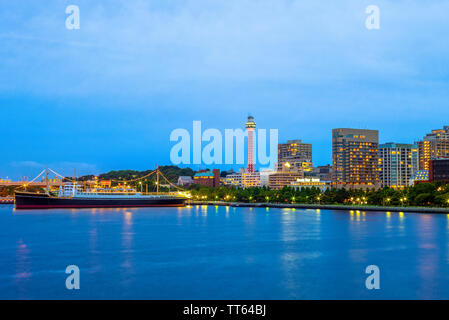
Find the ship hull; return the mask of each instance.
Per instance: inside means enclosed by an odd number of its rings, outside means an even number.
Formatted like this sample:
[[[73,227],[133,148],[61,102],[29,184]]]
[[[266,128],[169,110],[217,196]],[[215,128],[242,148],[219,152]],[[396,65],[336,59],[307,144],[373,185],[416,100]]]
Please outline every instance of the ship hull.
[[[185,206],[186,199],[177,197],[151,198],[129,198],[125,199],[109,198],[60,198],[47,195],[47,194],[24,193],[17,192],[15,195],[15,199],[16,209],[41,209],[64,208],[120,208],[143,207],[180,207]]]

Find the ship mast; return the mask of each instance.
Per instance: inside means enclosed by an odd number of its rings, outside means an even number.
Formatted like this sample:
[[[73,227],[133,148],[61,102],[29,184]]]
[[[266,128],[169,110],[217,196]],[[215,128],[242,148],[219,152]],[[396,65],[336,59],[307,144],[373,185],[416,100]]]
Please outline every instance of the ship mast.
[[[46,193],[49,194],[49,181],[48,177],[49,173],[48,164],[46,166],[46,174],[45,178],[46,186]]]
[[[156,171],[157,169],[157,179],[156,183],[157,189],[157,195],[159,192],[159,170],[157,166]]]

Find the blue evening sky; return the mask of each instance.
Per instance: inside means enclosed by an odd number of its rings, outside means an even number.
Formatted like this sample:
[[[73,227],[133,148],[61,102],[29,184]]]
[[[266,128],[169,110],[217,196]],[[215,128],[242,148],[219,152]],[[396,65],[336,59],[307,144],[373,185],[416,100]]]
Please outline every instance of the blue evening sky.
[[[177,0],[143,1],[121,0],[20,1],[0,0],[0,77],[1,139],[0,178],[36,175],[46,163],[65,174],[70,174],[75,166],[81,174],[104,172],[113,169],[147,169],[159,164],[170,164],[170,132],[177,128],[191,129],[193,120],[201,120],[204,128],[242,128],[249,112],[255,116],[258,128],[279,128],[280,140],[299,139],[313,144],[314,163],[318,165],[331,162],[331,129],[338,127],[379,129],[381,142],[413,142],[429,131],[449,124],[449,1],[403,0],[339,0]],[[81,21],[80,30],[65,29],[66,7],[72,4],[80,6]],[[365,29],[367,5],[379,5],[381,30]]]

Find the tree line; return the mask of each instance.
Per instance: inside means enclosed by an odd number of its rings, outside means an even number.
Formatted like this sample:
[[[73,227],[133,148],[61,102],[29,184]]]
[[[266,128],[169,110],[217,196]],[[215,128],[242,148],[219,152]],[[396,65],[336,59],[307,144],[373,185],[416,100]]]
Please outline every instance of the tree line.
[[[421,183],[414,186],[395,189],[386,187],[378,190],[372,189],[363,190],[347,189],[328,189],[322,192],[317,188],[309,188],[295,189],[287,186],[279,190],[272,190],[266,187],[241,188],[229,187],[210,188],[204,186],[194,185],[189,188],[192,195],[192,200],[227,201],[232,202],[247,202],[287,203],[310,204],[335,204],[358,205],[391,206],[412,206],[435,207],[449,207],[449,184],[435,182],[433,183]]]

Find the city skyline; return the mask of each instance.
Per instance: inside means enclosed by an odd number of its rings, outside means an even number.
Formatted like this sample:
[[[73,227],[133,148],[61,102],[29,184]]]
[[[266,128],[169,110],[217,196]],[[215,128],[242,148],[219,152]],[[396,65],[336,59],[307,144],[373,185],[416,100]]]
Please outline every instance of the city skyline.
[[[140,2],[119,1],[112,5],[79,1],[81,20],[80,30],[67,30],[65,8],[56,1],[23,5],[13,2],[1,4],[0,20],[2,49],[0,53],[0,97],[3,153],[0,162],[0,177],[30,176],[46,163],[68,175],[77,167],[80,174],[126,168],[144,170],[157,164],[169,164],[170,132],[176,128],[188,128],[193,120],[200,120],[210,129],[241,128],[241,121],[250,113],[255,114],[259,128],[279,128],[279,142],[299,138],[314,145],[315,166],[331,163],[330,130],[341,127],[380,130],[380,142],[414,143],[432,129],[447,126],[449,93],[447,71],[449,44],[441,40],[440,33],[449,27],[445,13],[449,4],[427,5],[417,1],[381,4],[381,26],[379,30],[365,29],[366,5],[352,0],[336,3],[329,1],[319,4],[294,1],[262,1],[257,5],[251,2],[235,0],[204,5],[190,1],[178,3],[163,1]],[[325,26],[321,21],[333,21]]]
[[[312,144],[306,142],[296,138],[283,141],[279,141],[277,146],[278,154],[278,161],[270,168],[266,166],[255,163],[254,170],[258,172],[268,169],[272,169],[275,171],[284,171],[284,167],[286,162],[299,161],[299,168],[303,167],[303,171],[310,171],[321,166],[332,166],[335,164],[333,159],[324,164],[313,162],[311,156],[313,152]],[[332,129],[331,141],[334,141],[335,132],[340,131],[351,133],[351,139],[353,134],[367,134],[375,133],[375,138],[377,151],[371,154],[376,154],[378,159],[383,161],[385,156],[383,148],[389,148],[394,145],[415,147],[416,157],[425,157],[422,153],[418,152],[418,145],[430,137],[445,135],[440,139],[446,139],[441,142],[438,149],[434,149],[433,152],[441,150],[449,153],[447,136],[449,126],[443,126],[443,128],[435,129],[430,129],[423,137],[411,143],[396,142],[394,140],[386,142],[379,139],[380,131],[373,129],[345,128],[336,128]],[[200,172],[212,166],[225,171],[230,169],[238,171],[243,170],[250,173],[246,156],[244,164],[185,164],[175,165],[181,168],[191,168]],[[95,172],[91,171],[81,172],[75,168],[75,172],[78,176],[95,175],[109,171],[120,170],[131,170],[142,171],[150,169],[148,168],[141,169],[131,168],[115,168],[105,171],[99,171]],[[41,169],[49,164],[41,164],[34,161],[29,163],[24,163],[23,166]],[[417,170],[427,169],[423,164],[418,164],[418,159],[416,159],[416,167],[413,171],[409,172],[408,177]],[[245,139],[245,152],[248,156],[248,138]],[[80,164],[67,162],[65,165],[70,166],[75,166]],[[376,168],[382,169],[382,161],[378,165],[376,159]],[[289,167],[287,171],[297,171],[294,167],[290,168],[290,163],[288,163]],[[161,163],[162,166],[173,165],[173,163]],[[31,177],[21,175],[18,180]],[[335,150],[331,148],[330,153],[331,159]],[[0,179],[12,179],[8,176],[4,177],[0,176]],[[257,151],[257,146],[253,145],[255,154]],[[254,120],[254,116],[249,116],[252,122]],[[202,142],[202,148],[208,143]],[[297,154],[298,159],[291,155]],[[63,171],[70,170],[74,170],[69,168]],[[65,176],[72,176],[69,173]],[[365,139],[365,135],[360,137]],[[338,184],[338,178],[335,182]],[[294,162],[295,167],[298,165]],[[249,125],[246,122],[245,126]],[[344,182],[349,184],[349,181]],[[282,154],[282,161],[280,157]],[[14,165],[21,165],[19,163]]]

